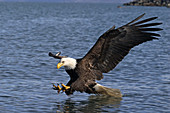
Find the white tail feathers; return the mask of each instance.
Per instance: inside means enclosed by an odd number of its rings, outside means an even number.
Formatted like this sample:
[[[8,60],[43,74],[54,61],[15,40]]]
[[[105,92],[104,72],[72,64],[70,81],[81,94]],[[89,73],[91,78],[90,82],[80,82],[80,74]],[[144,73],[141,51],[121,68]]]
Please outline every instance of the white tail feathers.
[[[93,88],[95,89],[96,93],[106,95],[112,96],[117,98],[121,98],[122,96],[122,95],[119,89],[116,89],[108,88],[99,84],[96,84]]]

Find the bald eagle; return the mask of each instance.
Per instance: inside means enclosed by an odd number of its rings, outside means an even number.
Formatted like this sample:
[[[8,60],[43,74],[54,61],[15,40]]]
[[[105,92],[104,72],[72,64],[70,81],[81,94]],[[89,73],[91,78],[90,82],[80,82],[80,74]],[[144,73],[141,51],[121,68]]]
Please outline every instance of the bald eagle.
[[[102,34],[94,45],[84,57],[80,59],[76,59],[64,56],[60,56],[60,52],[56,54],[51,54],[53,53],[49,52],[49,56],[59,59],[61,59],[57,66],[58,69],[63,66],[64,66],[66,71],[69,75],[70,76],[70,80],[66,85],[62,84],[62,89],[59,85],[57,86],[54,85],[57,90],[65,89],[64,90],[67,95],[74,94],[72,93],[76,91],[89,93],[100,94],[104,94],[113,96],[117,97],[121,97],[122,95],[121,96],[120,90],[116,89],[108,88],[97,83],[96,80],[99,80],[103,79],[103,73],[106,73],[110,71],[115,68],[120,61],[126,56],[133,47],[138,45],[144,42],[153,40],[154,39],[159,39],[156,37],[160,37],[160,35],[156,33],[153,33],[153,31],[158,31],[162,30],[161,28],[157,28],[153,27],[161,24],[163,23],[150,23],[150,20],[151,21],[157,18],[158,17],[153,17],[139,21],[138,20],[142,18],[144,15],[143,13],[142,15],[133,20],[125,25],[116,29],[115,30],[115,26],[114,26],[107,31],[103,34]]]

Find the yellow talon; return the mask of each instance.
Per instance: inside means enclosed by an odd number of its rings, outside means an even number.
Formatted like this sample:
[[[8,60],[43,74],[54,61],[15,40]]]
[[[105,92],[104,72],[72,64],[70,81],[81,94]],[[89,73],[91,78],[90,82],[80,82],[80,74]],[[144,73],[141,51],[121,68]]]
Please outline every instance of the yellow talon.
[[[62,90],[62,89],[59,85],[59,83],[57,86],[58,90]]]
[[[53,84],[53,87],[56,88],[58,87]]]
[[[55,89],[60,91],[61,90],[63,89],[59,86],[59,83],[56,87],[53,83],[53,86]]]
[[[67,86],[63,84],[61,84],[64,90],[66,90],[70,88],[70,86]]]

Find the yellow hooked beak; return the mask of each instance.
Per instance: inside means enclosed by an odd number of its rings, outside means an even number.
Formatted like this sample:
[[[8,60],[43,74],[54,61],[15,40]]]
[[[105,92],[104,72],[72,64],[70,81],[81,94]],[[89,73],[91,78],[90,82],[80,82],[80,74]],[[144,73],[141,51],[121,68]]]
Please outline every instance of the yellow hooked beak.
[[[57,69],[58,69],[64,65],[64,63],[58,63],[57,65]]]

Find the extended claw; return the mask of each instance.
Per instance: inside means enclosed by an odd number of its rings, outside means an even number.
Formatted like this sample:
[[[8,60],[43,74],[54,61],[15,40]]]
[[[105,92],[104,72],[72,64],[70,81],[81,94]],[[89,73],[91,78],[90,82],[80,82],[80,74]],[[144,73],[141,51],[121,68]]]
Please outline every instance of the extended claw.
[[[59,85],[58,83],[56,87],[53,83],[53,89],[56,90],[61,91],[62,89]]]
[[[58,92],[59,94],[62,89],[59,85],[58,83],[56,87],[53,83],[53,88],[54,90],[58,90]]]
[[[71,88],[69,87],[71,86],[67,86],[61,83],[62,89],[64,91]]]
[[[61,90],[62,92],[60,93],[67,91],[65,90],[70,89],[70,86],[67,86],[61,83],[62,89],[58,83],[56,87],[56,85],[54,85],[54,83],[52,83],[53,85],[53,89],[55,90],[59,90],[58,91],[59,94]]]

